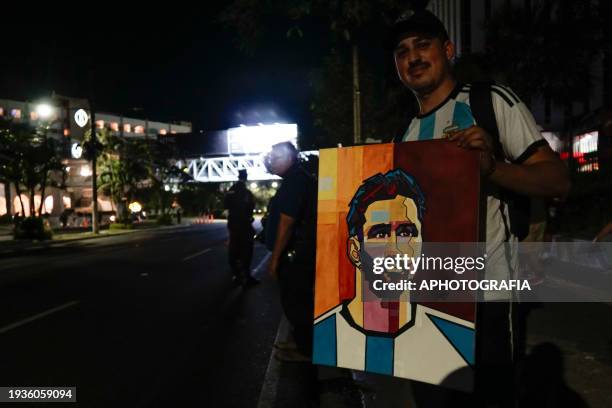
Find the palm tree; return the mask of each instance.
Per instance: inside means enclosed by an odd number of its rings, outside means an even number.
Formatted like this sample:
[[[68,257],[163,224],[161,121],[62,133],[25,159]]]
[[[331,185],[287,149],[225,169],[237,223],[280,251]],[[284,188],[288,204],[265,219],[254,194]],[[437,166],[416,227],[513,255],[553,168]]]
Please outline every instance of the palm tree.
[[[131,201],[140,183],[147,178],[149,162],[147,154],[146,142],[139,140],[129,140],[112,135],[109,129],[104,128],[99,131],[99,146],[97,150],[101,152],[97,162],[98,186],[98,191],[106,195],[110,198],[118,216],[124,219],[127,215],[127,206],[123,203]]]

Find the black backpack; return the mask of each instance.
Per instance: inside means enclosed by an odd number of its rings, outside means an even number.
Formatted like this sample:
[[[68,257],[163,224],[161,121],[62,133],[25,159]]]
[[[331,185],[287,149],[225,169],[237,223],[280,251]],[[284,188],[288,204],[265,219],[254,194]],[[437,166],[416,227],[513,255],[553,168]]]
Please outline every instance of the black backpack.
[[[493,140],[495,147],[495,155],[498,160],[502,161],[506,159],[499,137],[499,133],[493,106],[491,85],[495,84],[492,82],[473,82],[469,92],[470,107],[476,123],[490,134]],[[519,240],[523,240],[529,233],[530,217],[530,198],[506,189],[500,188],[501,211],[506,231],[506,240],[510,239],[510,233],[518,237]],[[509,227],[504,215],[504,205],[508,205],[508,211],[510,219],[510,223]],[[403,134],[397,133],[392,142],[401,142]]]

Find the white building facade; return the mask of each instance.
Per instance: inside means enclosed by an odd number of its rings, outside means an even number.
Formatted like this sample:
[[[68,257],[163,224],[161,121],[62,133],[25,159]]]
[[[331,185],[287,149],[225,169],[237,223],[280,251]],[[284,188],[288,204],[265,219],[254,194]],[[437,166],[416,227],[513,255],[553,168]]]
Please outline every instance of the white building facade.
[[[87,215],[91,213],[92,199],[93,195],[91,162],[81,158],[80,143],[91,126],[87,113],[87,123],[80,127],[74,117],[79,109],[89,113],[89,102],[85,99],[55,95],[49,100],[44,100],[45,105],[51,106],[51,114],[43,119],[39,112],[40,102],[28,102],[5,99],[0,99],[0,118],[17,122],[25,122],[35,125],[49,125],[48,136],[60,141],[64,157],[63,161],[67,174],[65,188],[47,187],[42,198],[41,192],[36,192],[32,204],[28,194],[22,194],[18,197],[14,185],[0,182],[0,216],[20,214],[27,216],[37,212],[43,199],[42,214],[48,214],[52,225],[56,226],[60,224],[59,215],[66,211],[71,214],[68,220],[70,226],[82,226],[89,222]],[[110,113],[95,113],[96,128],[109,128],[114,135],[129,138],[148,138],[155,139],[159,135],[189,133],[193,130],[190,122],[169,123],[129,117]],[[114,210],[109,198],[98,195],[98,208],[108,218]]]

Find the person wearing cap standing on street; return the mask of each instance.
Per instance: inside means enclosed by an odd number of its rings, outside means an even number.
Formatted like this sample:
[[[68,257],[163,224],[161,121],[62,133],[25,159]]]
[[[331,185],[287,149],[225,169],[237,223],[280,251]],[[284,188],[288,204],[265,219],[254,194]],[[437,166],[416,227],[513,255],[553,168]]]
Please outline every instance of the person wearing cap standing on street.
[[[508,206],[498,192],[504,190],[530,197],[550,198],[567,196],[570,186],[567,168],[543,139],[527,106],[506,86],[490,84],[489,93],[497,127],[495,137],[483,128],[484,124],[477,121],[474,112],[476,105],[471,106],[470,91],[475,84],[459,84],[454,77],[452,67],[455,49],[442,22],[431,12],[421,9],[407,11],[396,21],[390,33],[388,46],[392,52],[399,79],[414,95],[420,109],[399,141],[414,141],[446,138],[460,148],[479,151],[481,175],[486,193],[486,225],[487,279],[511,279],[517,267],[516,245],[517,237],[511,232]],[[484,312],[477,331],[482,332],[482,342],[478,344],[479,361],[486,367],[497,367],[496,373],[483,369],[481,377],[492,381],[482,383],[484,394],[479,394],[486,402],[507,406],[512,398],[512,373],[513,355],[511,321],[512,301],[506,293],[484,293],[486,304],[480,304],[478,311]]]
[[[246,286],[252,285],[259,282],[250,275],[250,267],[253,255],[254,235],[255,232],[252,225],[253,220],[254,198],[252,193],[246,187],[247,171],[243,169],[239,170],[238,181],[230,188],[225,197],[224,205],[228,212],[229,248],[228,254],[234,282],[241,285]]]

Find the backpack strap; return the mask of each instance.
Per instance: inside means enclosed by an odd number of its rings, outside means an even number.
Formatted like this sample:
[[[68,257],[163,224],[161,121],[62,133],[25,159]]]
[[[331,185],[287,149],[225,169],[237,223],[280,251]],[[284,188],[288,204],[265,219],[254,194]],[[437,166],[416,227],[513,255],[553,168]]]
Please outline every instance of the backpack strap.
[[[494,145],[494,154],[498,160],[505,160],[505,155],[500,140],[499,132],[493,105],[491,88],[494,82],[476,82],[472,84],[469,92],[470,108],[478,126],[482,127],[492,137]]]
[[[494,111],[491,88],[494,82],[476,82],[471,84],[469,93],[470,107],[472,114],[478,125],[482,128],[492,137],[493,141],[494,153],[497,160],[503,161],[505,157],[501,143],[497,122]],[[502,190],[502,198],[500,201],[500,212],[503,221],[505,232],[505,240],[508,241],[511,235],[511,228],[506,218],[504,209],[506,197]]]

